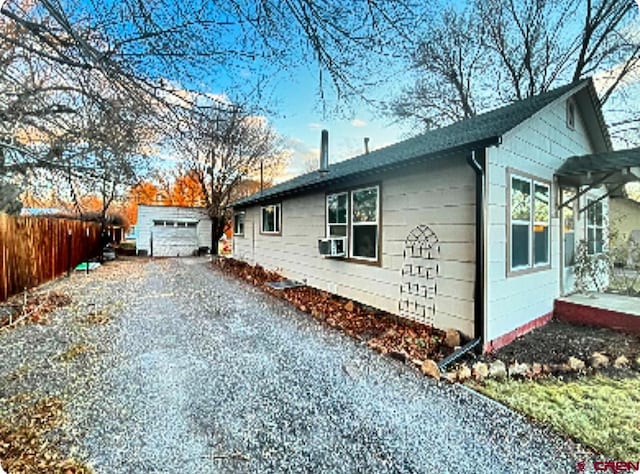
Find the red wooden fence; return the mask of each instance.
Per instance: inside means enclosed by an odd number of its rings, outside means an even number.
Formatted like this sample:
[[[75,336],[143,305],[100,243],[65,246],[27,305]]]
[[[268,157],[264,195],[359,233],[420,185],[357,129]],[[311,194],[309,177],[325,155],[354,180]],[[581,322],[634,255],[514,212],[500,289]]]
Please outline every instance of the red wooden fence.
[[[55,278],[80,263],[98,255],[100,248],[100,225],[94,222],[85,222],[73,220],[41,217],[15,217],[0,213],[0,301],[4,301],[12,295]]]

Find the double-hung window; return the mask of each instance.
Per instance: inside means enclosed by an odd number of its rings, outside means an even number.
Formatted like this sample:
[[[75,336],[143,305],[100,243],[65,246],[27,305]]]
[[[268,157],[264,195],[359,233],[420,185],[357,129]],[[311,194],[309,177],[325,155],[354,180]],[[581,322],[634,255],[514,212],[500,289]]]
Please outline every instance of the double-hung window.
[[[532,178],[515,175],[510,175],[510,213],[509,217],[510,235],[509,261],[511,273],[532,268],[550,265],[550,185]]]
[[[346,237],[348,224],[347,220],[348,214],[348,193],[343,193],[327,195],[327,237]]]
[[[264,206],[261,209],[261,233],[266,234],[280,234],[281,228],[281,204],[272,204],[274,205]]]
[[[234,235],[239,236],[243,236],[244,234],[244,220],[245,214],[244,212],[234,213]]]
[[[589,255],[599,254],[603,252],[604,242],[604,229],[603,206],[603,201],[596,201],[592,199],[588,199],[587,222],[586,226],[587,230],[587,250]]]
[[[352,206],[351,221],[351,257],[359,259],[370,260],[374,261],[378,259],[378,233],[379,227],[378,223],[379,211],[379,188],[376,186],[356,190],[351,192],[351,202]]]
[[[380,228],[379,219],[380,210],[379,185],[356,189],[350,191],[327,195],[326,202],[327,214],[326,231],[327,237],[346,237],[348,241],[348,256],[353,259],[372,261],[377,261],[379,257],[378,253]]]

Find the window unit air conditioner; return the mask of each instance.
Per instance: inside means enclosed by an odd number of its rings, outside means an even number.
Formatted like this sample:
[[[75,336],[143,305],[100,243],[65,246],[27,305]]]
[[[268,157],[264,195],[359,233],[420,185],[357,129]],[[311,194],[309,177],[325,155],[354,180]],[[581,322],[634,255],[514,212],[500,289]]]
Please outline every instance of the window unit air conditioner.
[[[318,246],[320,254],[326,257],[342,257],[346,256],[346,237],[330,237],[328,238],[323,238],[318,240]]]

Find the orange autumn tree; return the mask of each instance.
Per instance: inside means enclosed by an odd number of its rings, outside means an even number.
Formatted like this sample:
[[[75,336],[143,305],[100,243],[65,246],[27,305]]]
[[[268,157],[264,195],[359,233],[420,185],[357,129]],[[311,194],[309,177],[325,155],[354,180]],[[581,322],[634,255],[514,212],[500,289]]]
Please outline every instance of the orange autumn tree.
[[[206,189],[202,187],[206,185],[204,177],[198,174],[201,170],[193,170],[183,172],[179,171],[170,187],[167,199],[170,205],[176,206],[199,207],[206,207],[207,195]]]
[[[147,205],[152,204],[166,204],[165,199],[162,199],[159,187],[154,183],[147,181],[142,181],[142,182],[132,187],[129,192],[126,201],[123,206],[123,213],[126,217],[129,223],[133,225],[137,224],[137,213],[139,204]]]

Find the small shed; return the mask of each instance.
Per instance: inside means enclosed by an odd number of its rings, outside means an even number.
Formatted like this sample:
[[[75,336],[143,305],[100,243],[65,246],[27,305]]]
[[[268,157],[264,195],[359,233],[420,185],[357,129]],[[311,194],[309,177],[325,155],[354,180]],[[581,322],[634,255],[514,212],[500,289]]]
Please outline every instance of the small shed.
[[[161,257],[175,257],[196,255],[204,249],[209,249],[211,245],[211,221],[207,214],[206,208],[194,207],[139,205],[137,221],[137,255],[147,255]]]

